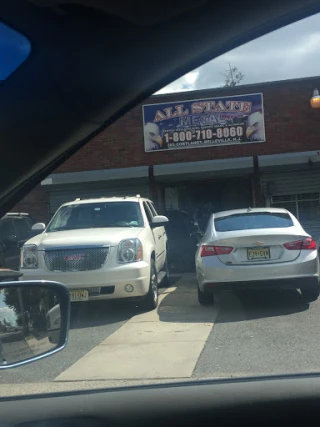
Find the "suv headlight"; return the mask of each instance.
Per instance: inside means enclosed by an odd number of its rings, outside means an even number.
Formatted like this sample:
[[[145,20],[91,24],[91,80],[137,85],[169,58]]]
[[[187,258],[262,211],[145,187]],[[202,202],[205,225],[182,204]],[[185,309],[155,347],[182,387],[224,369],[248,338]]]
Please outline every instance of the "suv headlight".
[[[35,245],[25,245],[22,247],[21,256],[21,266],[24,268],[34,269],[38,268],[38,259],[37,246]]]
[[[142,245],[139,239],[135,238],[131,239],[127,239],[120,242],[118,252],[118,262],[121,263],[128,263],[140,261],[143,259],[143,254]]]

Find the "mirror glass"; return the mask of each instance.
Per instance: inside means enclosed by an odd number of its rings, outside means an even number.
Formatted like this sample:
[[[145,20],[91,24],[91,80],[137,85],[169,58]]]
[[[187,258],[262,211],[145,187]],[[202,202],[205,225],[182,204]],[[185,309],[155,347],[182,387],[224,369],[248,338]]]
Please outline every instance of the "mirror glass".
[[[17,287],[2,287],[0,282],[0,364],[7,365],[33,358],[53,350],[58,347],[60,335],[60,307],[58,298],[54,290],[39,286]]]

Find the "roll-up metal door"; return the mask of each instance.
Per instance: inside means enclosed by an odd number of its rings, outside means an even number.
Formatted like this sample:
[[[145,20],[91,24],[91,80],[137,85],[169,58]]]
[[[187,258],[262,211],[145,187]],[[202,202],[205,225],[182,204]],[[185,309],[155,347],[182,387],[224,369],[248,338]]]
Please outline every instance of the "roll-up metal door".
[[[279,173],[267,173],[262,175],[262,182],[263,190],[268,206],[286,208],[295,215],[307,232],[317,240],[320,238],[320,170],[314,171],[290,171]]]
[[[77,198],[83,199],[90,198],[111,197],[118,196],[135,196],[138,194],[142,197],[149,197],[149,185],[147,180],[141,180],[133,179],[129,182],[125,180],[120,182],[107,183],[103,182],[89,183],[67,185],[51,186],[46,188],[49,196],[49,210],[51,217],[55,212],[62,204],[75,200]]]

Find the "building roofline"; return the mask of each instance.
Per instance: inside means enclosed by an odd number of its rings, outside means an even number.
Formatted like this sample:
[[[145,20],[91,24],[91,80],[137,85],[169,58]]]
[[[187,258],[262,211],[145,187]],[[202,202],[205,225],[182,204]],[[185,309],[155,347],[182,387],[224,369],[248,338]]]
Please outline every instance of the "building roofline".
[[[314,76],[310,77],[291,79],[279,80],[267,82],[253,83],[248,84],[238,85],[234,87],[215,87],[211,88],[182,91],[178,92],[174,92],[159,94],[155,94],[151,95],[148,99],[162,98],[170,98],[174,96],[185,96],[189,97],[189,94],[193,95],[198,93],[207,91],[214,92],[219,92],[223,91],[230,92],[243,88],[259,87],[263,86],[267,86],[288,85],[293,83],[302,82],[308,82],[318,81],[320,85],[320,76]]]
[[[134,179],[147,179],[149,175],[149,166],[134,166],[136,167],[119,168],[111,169],[95,170],[72,172],[58,173],[54,173],[45,178],[41,183],[42,186],[48,186],[66,184],[72,184],[88,182],[104,181],[105,182],[117,180]]]

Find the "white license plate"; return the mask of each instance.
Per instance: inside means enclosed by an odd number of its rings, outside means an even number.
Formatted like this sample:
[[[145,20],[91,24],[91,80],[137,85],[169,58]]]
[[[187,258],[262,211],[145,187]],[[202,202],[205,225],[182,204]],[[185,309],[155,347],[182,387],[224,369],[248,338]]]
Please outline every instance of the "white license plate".
[[[248,248],[247,250],[247,254],[248,260],[266,260],[270,259],[270,248],[268,247],[258,247],[256,248]]]
[[[70,290],[71,301],[86,301],[89,299],[89,295],[88,290]]]

